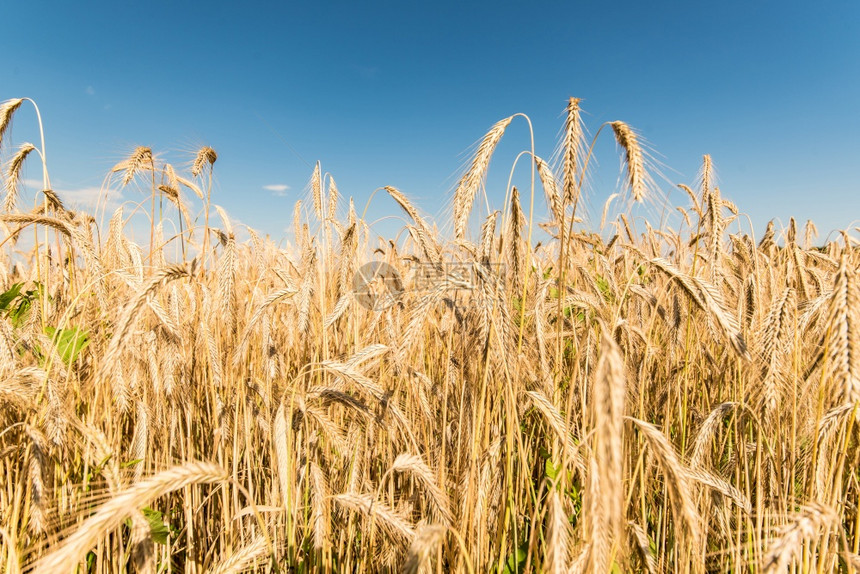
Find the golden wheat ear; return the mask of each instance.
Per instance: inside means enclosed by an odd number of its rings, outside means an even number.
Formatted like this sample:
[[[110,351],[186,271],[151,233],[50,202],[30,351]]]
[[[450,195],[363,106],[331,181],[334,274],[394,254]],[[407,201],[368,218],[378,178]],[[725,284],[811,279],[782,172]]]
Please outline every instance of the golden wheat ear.
[[[627,181],[633,198],[637,203],[646,200],[647,188],[647,175],[645,169],[644,156],[637,133],[626,123],[620,121],[616,121],[610,123],[617,141],[625,152],[624,161],[627,171]]]
[[[470,167],[459,182],[454,198],[454,216],[455,238],[463,239],[475,196],[480,186],[483,181],[493,153],[504,132],[515,116],[510,116],[494,124],[481,141]]]
[[[583,127],[581,121],[580,98],[571,97],[568,102],[564,133],[562,171],[564,204],[567,205],[576,201],[579,194],[578,183],[581,168],[579,159],[585,147]]]
[[[790,517],[788,522],[779,529],[778,536],[772,541],[764,559],[763,570],[766,574],[785,572],[793,560],[799,556],[806,544],[817,541],[820,537],[829,535],[829,530],[839,520],[839,516],[833,509],[818,503],[811,503],[806,505]]]
[[[116,164],[111,171],[114,173],[123,172],[122,181],[122,186],[128,185],[137,173],[147,166],[151,166],[153,161],[153,156],[151,148],[144,146],[138,146],[126,159]]]
[[[11,124],[12,118],[16,110],[20,107],[24,100],[19,98],[20,99],[14,99],[8,100],[0,104],[0,146],[2,146],[3,137]]]
[[[417,574],[427,567],[433,554],[444,540],[447,530],[444,526],[432,524],[422,526],[418,529],[415,538],[410,546],[406,562],[403,570],[404,574]]]
[[[212,148],[208,146],[203,146],[198,151],[192,164],[191,172],[194,177],[200,175],[205,167],[214,165],[218,158],[216,151]]]
[[[27,142],[21,145],[10,161],[6,170],[6,192],[4,200],[4,210],[10,212],[14,210],[16,205],[20,181],[24,163],[29,154],[37,149],[32,143]]]

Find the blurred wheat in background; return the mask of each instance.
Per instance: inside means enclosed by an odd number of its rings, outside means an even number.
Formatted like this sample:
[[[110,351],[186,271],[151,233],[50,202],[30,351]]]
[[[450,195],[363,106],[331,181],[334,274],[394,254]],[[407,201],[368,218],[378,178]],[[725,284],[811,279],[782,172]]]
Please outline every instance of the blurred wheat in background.
[[[814,225],[769,226],[761,241],[739,231],[739,210],[714,184],[712,161],[705,155],[700,180],[680,187],[689,198],[674,220],[633,218],[629,209],[640,202],[665,207],[637,132],[623,121],[599,127],[620,146],[625,192],[607,200],[600,226],[583,223],[583,189],[594,140],[585,140],[578,99],[569,100],[559,148],[552,162],[527,152],[535,183],[530,190],[507,189],[504,205],[484,218],[473,212],[495,148],[519,114],[501,120],[484,136],[453,194],[449,222],[429,222],[398,188],[379,188],[406,212],[408,223],[396,240],[377,236],[318,163],[310,175],[310,199],[295,206],[292,243],[285,248],[232,221],[211,196],[216,150],[201,148],[185,174],[141,146],[109,174],[104,189],[137,186],[142,198],[106,214],[74,212],[51,189],[44,142],[9,148],[12,115],[32,112],[33,101],[16,99],[0,104],[0,145],[4,154],[0,314],[0,569],[4,572],[535,572],[853,572],[860,569],[860,534],[857,402],[860,398],[860,301],[857,241],[846,231],[818,245]],[[22,195],[21,165],[42,160],[43,188],[34,198]],[[360,270],[369,263],[387,272],[378,290],[356,288]],[[146,236],[130,225],[146,216]]]

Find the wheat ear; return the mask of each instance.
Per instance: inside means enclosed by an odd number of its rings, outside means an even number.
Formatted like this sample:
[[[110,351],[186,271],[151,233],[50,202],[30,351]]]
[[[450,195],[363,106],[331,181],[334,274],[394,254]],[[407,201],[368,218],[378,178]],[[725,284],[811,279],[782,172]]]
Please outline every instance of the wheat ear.
[[[334,500],[341,506],[347,509],[358,512],[364,516],[372,518],[375,523],[381,526],[384,532],[393,540],[410,543],[415,538],[415,532],[411,524],[385,504],[374,500],[371,495],[363,494],[342,493],[334,496]]]
[[[427,565],[432,554],[444,540],[445,535],[447,531],[446,527],[434,524],[429,524],[420,527],[417,531],[414,539],[409,549],[407,559],[402,571],[405,574],[417,574]]]
[[[383,188],[394,199],[416,224],[420,232],[418,235],[420,245],[427,258],[434,262],[439,260],[440,247],[435,239],[430,227],[402,192],[395,188],[390,186],[386,186]]]
[[[391,467],[391,471],[410,474],[415,477],[425,490],[438,518],[447,525],[453,524],[453,518],[449,509],[448,497],[438,485],[433,473],[420,456],[405,453],[397,456]]]
[[[311,190],[314,210],[319,221],[322,221],[324,217],[323,208],[323,197],[321,173],[321,167],[318,161],[315,165],[311,180]]]
[[[218,156],[214,149],[208,146],[203,146],[198,151],[192,164],[191,172],[193,177],[197,177],[207,165],[212,166],[217,160]]]
[[[3,138],[11,123],[12,116],[16,110],[20,107],[24,100],[20,98],[18,99],[11,99],[3,102],[0,106],[0,145],[2,145]]]
[[[567,574],[570,560],[570,546],[571,530],[567,514],[564,509],[558,486],[553,485],[548,497],[546,522],[547,528],[546,548],[544,562],[544,571],[548,574]]]
[[[833,290],[830,300],[826,334],[824,344],[833,367],[832,375],[835,381],[838,403],[860,401],[860,290],[854,269],[850,267],[847,256],[843,256],[842,264],[836,274]]]
[[[604,332],[601,343],[601,355],[597,365],[594,387],[594,424],[596,428],[597,445],[595,450],[606,519],[614,540],[618,544],[622,539],[625,520],[623,475],[624,467],[623,419],[626,395],[625,388],[624,365],[618,346],[610,336]]]
[[[18,195],[20,180],[24,163],[29,154],[37,149],[33,144],[28,142],[21,145],[18,150],[9,162],[6,172],[6,194],[4,200],[4,210],[10,212],[14,210]]]
[[[131,328],[140,310],[151,296],[163,285],[174,280],[193,275],[196,269],[196,259],[189,265],[172,265],[158,271],[124,308],[117,325],[102,363],[101,376],[105,378],[113,373],[126,341],[131,333]]]
[[[811,503],[806,505],[798,512],[791,516],[790,521],[779,530],[779,535],[771,544],[764,558],[763,572],[770,573],[785,572],[793,559],[798,556],[807,542],[815,541],[821,531],[829,528],[838,520],[838,516],[832,509],[817,503]]]
[[[535,161],[540,179],[546,195],[548,204],[555,220],[560,229],[565,225],[564,200],[562,193],[559,189],[555,176],[546,162],[538,156],[534,156]]]
[[[617,142],[625,152],[624,160],[627,170],[627,181],[631,191],[633,199],[638,202],[642,202],[645,198],[647,189],[646,182],[646,174],[644,164],[644,155],[636,133],[629,125],[620,121],[616,121],[611,123]]]
[[[112,172],[123,172],[122,182],[122,186],[128,185],[134,177],[136,173],[148,165],[152,167],[153,159],[151,148],[144,146],[137,146],[127,159],[114,166]]]
[[[734,409],[737,403],[731,402],[725,402],[714,408],[707,416],[693,442],[692,453],[690,459],[690,466],[695,469],[703,468],[708,450],[711,446],[713,437],[722,422],[723,418]]]
[[[562,151],[564,155],[562,164],[563,175],[563,200],[565,205],[576,201],[578,194],[578,182],[579,158],[584,148],[584,133],[581,121],[580,98],[571,97],[568,102],[564,133],[563,147]]]
[[[668,493],[675,517],[675,530],[678,540],[688,540],[694,557],[699,553],[701,537],[699,516],[693,502],[693,498],[688,480],[688,474],[678,458],[673,447],[663,433],[652,424],[632,417],[627,418],[635,425],[646,439],[647,443],[658,462],[663,472]]]
[[[454,208],[453,213],[456,239],[463,239],[474,198],[485,176],[493,153],[498,143],[514,116],[510,116],[494,124],[481,141],[470,167],[460,180],[454,196]]]
[[[662,258],[656,258],[649,260],[653,265],[676,280],[683,290],[698,307],[707,314],[719,331],[728,342],[735,353],[742,358],[749,360],[750,356],[740,330],[740,326],[736,318],[726,308],[722,296],[715,286],[697,277],[682,273],[666,260]]]
[[[237,551],[210,571],[210,574],[238,574],[247,570],[269,554],[269,546],[264,536],[257,536],[248,544]]]

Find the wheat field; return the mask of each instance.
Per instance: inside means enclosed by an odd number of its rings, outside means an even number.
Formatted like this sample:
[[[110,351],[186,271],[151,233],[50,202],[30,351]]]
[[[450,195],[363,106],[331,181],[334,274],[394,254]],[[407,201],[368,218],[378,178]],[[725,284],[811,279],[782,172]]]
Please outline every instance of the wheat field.
[[[623,164],[624,193],[598,224],[584,223],[584,188],[593,148],[576,98],[569,100],[557,152],[544,159],[529,150],[532,189],[508,188],[498,210],[485,217],[474,210],[496,146],[519,114],[501,120],[482,138],[451,199],[449,222],[425,218],[400,189],[380,187],[403,211],[408,223],[397,237],[380,238],[318,163],[311,174],[307,201],[296,203],[290,244],[286,248],[231,220],[211,194],[218,153],[204,146],[184,171],[141,146],[109,173],[104,189],[139,188],[139,199],[104,215],[71,211],[51,188],[44,142],[10,147],[11,117],[38,110],[28,98],[0,103],[4,198],[0,229],[0,572],[412,572],[681,573],[685,572],[860,572],[860,533],[857,406],[860,399],[860,253],[849,229],[817,244],[815,225],[770,226],[759,239],[739,231],[743,214],[714,184],[712,161],[705,155],[699,180],[678,186],[686,193],[673,224],[631,216],[633,205],[662,202],[637,131],[621,121],[600,126],[594,138],[615,138]],[[41,167],[44,190],[24,195],[20,177],[25,163]],[[145,234],[129,222],[147,216]]]

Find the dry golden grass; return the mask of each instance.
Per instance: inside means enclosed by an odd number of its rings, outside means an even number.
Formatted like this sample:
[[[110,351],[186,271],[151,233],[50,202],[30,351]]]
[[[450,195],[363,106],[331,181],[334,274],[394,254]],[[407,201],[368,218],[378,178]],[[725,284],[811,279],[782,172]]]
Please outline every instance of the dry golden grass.
[[[603,209],[619,233],[606,238],[582,225],[576,215],[593,142],[585,143],[578,98],[569,100],[556,166],[527,150],[547,204],[533,209],[537,190],[508,189],[502,209],[479,222],[470,210],[511,116],[495,124],[481,142],[453,197],[453,237],[444,237],[398,188],[382,187],[410,218],[398,240],[376,237],[318,163],[310,174],[311,208],[296,204],[294,245],[284,248],[237,225],[210,199],[217,153],[207,146],[198,151],[187,179],[142,146],[114,168],[117,187],[140,182],[150,213],[149,245],[138,245],[125,204],[101,231],[89,215],[69,212],[50,188],[33,198],[35,211],[19,211],[25,197],[18,185],[22,164],[44,154],[44,145],[3,150],[5,207],[0,223],[0,572],[413,572],[855,572],[860,561],[857,401],[860,397],[860,251],[847,232],[817,248],[814,225],[768,226],[761,241],[737,231],[738,210],[716,187],[707,155],[699,183],[680,186],[687,194],[677,229]],[[631,200],[654,200],[645,154],[632,127],[617,121],[610,125],[621,148]],[[357,289],[356,272],[367,262],[387,263],[377,298]],[[26,100],[0,103],[0,137]],[[171,238],[165,223],[173,216],[179,232]],[[23,253],[14,241],[30,235]]]

